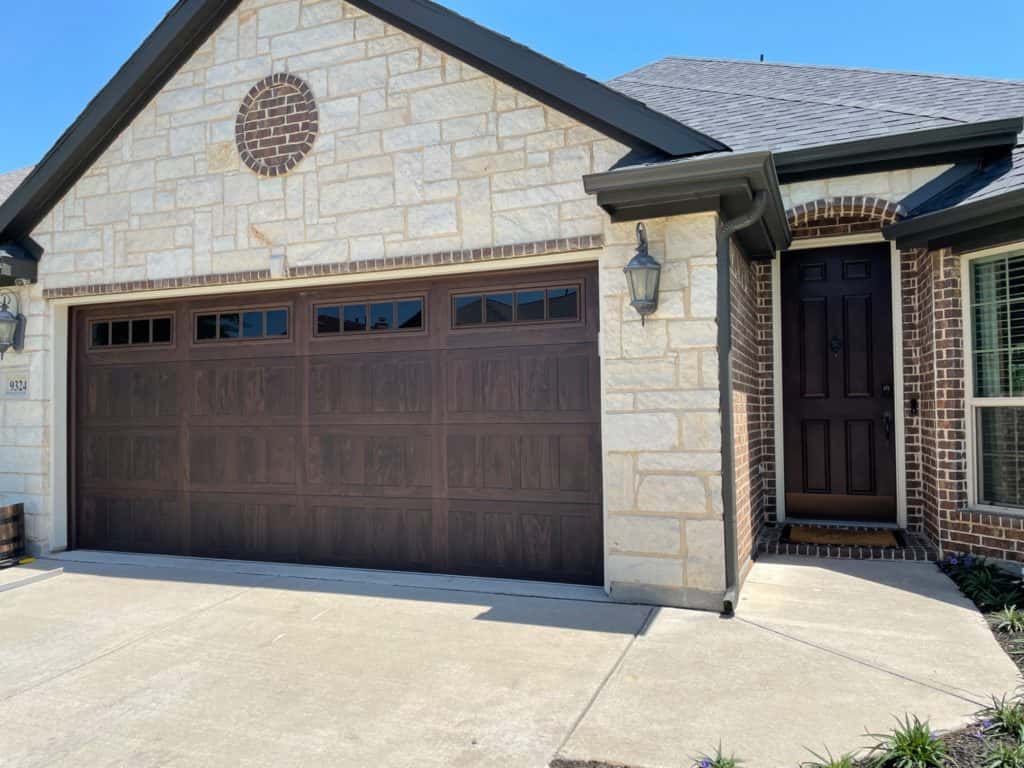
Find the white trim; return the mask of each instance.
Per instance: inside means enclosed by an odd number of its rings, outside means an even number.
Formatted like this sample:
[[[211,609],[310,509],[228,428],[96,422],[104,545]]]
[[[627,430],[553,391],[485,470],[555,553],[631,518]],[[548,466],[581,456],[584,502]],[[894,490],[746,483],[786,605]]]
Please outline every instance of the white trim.
[[[223,285],[216,285],[50,299],[46,300],[50,312],[49,393],[48,417],[51,439],[49,455],[49,507],[51,512],[50,551],[60,551],[68,548],[68,498],[69,494],[68,459],[68,382],[71,363],[69,356],[69,316],[71,307],[113,303],[162,300],[172,298],[235,294],[275,290],[291,290],[309,287],[420,279],[451,275],[528,269],[595,262],[599,261],[603,249],[597,248],[572,252],[487,261],[431,266],[296,279],[274,279],[263,281]]]
[[[976,260],[1010,254],[1024,252],[1024,243],[1019,242],[1012,244],[1006,244],[969,253],[961,254],[961,302],[963,313],[964,400],[965,455],[964,457],[968,503],[969,510],[1024,517],[1024,510],[979,503],[978,498],[979,480],[977,476],[977,409],[984,407],[1019,407],[1024,405],[1024,397],[1006,397],[976,398],[974,394],[974,355],[973,294],[970,271],[971,263]]]
[[[894,438],[896,442],[897,527],[904,530],[907,526],[906,459],[906,433],[904,399],[902,289],[900,253],[892,242],[890,248],[893,359],[894,373],[893,387],[894,411]],[[773,354],[773,409],[774,413],[776,501],[777,519],[780,524],[786,521],[785,502],[784,430],[781,333],[782,322],[781,291],[781,262],[784,252],[778,252],[772,264],[772,332]],[[790,251],[829,247],[837,247],[886,242],[881,233],[866,233],[857,235],[799,240],[791,245]]]

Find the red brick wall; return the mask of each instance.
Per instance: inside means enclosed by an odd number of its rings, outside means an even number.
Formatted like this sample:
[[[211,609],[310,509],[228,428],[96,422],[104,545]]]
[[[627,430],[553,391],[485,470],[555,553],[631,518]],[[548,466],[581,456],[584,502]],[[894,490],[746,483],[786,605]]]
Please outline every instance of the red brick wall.
[[[773,431],[771,403],[772,396],[771,317],[770,263],[753,261],[734,250],[731,267],[732,311],[732,386],[738,560],[741,584],[752,564],[758,536],[766,520],[767,499],[774,490],[767,482],[763,469],[772,450]]]

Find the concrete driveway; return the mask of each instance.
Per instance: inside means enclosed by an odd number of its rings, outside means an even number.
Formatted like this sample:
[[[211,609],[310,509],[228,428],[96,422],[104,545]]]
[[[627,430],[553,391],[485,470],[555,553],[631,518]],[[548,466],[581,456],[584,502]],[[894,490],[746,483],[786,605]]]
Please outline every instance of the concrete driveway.
[[[794,563],[760,563],[749,582],[738,619],[609,603],[594,589],[324,569],[74,553],[60,558],[63,575],[0,593],[0,712],[0,764],[21,766],[318,766],[543,768],[554,757],[605,760],[648,768],[678,768],[697,752],[722,742],[742,753],[750,766],[795,765],[806,756],[801,745],[861,743],[864,728],[886,728],[891,712],[911,709],[956,726],[988,695],[1014,689],[1017,672],[994,644],[982,622],[933,567],[879,564],[865,574]]]

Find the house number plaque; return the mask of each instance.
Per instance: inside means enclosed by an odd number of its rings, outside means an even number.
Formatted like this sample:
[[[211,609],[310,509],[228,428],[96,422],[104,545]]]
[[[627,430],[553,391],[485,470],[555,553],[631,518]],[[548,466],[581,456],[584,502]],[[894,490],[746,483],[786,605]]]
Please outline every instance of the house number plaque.
[[[2,394],[6,397],[28,397],[30,380],[29,369],[24,368],[6,370],[0,369],[0,382],[2,382]]]

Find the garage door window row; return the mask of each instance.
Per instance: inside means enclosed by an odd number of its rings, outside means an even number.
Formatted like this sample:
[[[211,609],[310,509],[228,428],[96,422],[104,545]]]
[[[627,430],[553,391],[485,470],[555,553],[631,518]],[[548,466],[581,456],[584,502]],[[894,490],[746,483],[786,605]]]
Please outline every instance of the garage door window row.
[[[316,307],[316,335],[323,336],[354,333],[358,334],[379,332],[412,331],[424,329],[424,302],[422,297],[389,301],[320,305]]]
[[[453,298],[453,326],[460,327],[514,323],[530,323],[556,321],[571,321],[579,319],[579,286],[542,288],[484,294],[458,295]]]
[[[195,337],[198,342],[251,340],[285,338],[289,336],[289,311],[286,307],[254,310],[237,310],[197,314],[195,318]]]
[[[172,318],[168,316],[162,317],[151,317],[92,321],[90,331],[91,348],[98,349],[112,347],[157,345],[170,344],[172,340]]]

